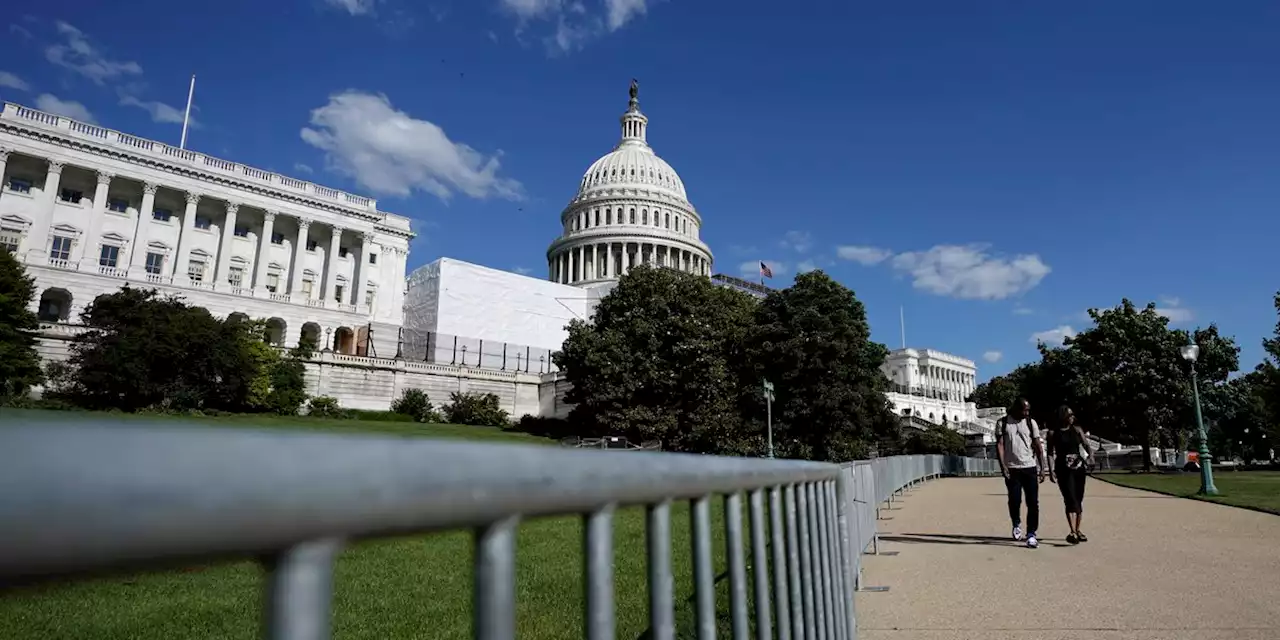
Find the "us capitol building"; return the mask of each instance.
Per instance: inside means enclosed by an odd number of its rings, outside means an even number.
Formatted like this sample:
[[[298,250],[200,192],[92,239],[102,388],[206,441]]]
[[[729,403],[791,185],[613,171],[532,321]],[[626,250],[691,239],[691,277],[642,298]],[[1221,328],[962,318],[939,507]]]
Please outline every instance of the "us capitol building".
[[[649,119],[640,109],[638,84],[633,80],[616,145],[589,166],[559,217],[560,234],[548,246],[546,280],[442,257],[407,274],[410,218],[379,210],[374,199],[7,102],[0,115],[0,246],[23,261],[39,292],[34,305],[46,337],[75,335],[81,310],[97,296],[130,285],[178,295],[220,317],[235,315],[267,320],[271,343],[290,348],[306,335],[322,347],[322,361],[308,372],[313,395],[336,395],[345,407],[385,409],[406,385],[427,389],[433,400],[445,401],[445,389],[491,390],[510,402],[512,415],[564,413],[550,355],[562,346],[569,320],[590,318],[596,305],[633,266],[644,264],[681,270],[759,297],[768,289],[715,271],[712,250],[701,240],[703,220],[678,173],[649,146]],[[974,362],[928,349],[893,351],[883,369],[894,388],[889,396],[898,412],[922,421],[958,425],[977,422],[976,409],[963,401],[974,385]]]

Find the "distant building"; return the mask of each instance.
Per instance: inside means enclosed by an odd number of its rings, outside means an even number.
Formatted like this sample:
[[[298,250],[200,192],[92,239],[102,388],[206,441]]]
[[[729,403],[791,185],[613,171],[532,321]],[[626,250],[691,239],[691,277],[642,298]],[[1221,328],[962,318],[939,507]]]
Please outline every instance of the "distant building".
[[[759,283],[753,282],[740,278],[723,274],[716,274],[711,276],[711,280],[714,285],[732,289],[745,293],[754,297],[763,299],[773,290]]]
[[[403,286],[411,232],[408,218],[380,211],[374,199],[7,102],[0,113],[0,248],[16,255],[36,282],[36,312],[43,323],[75,324],[82,309],[99,295],[116,291],[125,284],[177,295],[217,316],[241,315],[267,321],[271,343],[294,347],[302,335],[345,354],[394,354],[402,318]]]

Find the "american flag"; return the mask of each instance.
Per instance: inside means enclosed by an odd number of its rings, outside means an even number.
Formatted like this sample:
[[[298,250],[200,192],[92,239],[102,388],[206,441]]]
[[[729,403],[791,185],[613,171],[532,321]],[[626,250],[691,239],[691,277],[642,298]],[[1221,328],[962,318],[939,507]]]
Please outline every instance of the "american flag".
[[[769,266],[762,260],[760,263],[760,274],[762,277],[771,278],[773,277],[773,273]]]

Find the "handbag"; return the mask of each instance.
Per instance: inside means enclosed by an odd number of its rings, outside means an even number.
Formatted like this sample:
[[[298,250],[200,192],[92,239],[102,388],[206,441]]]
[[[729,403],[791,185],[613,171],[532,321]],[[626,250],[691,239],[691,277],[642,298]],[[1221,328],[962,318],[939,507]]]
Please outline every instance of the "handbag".
[[[1066,462],[1069,469],[1075,470],[1084,468],[1090,457],[1090,451],[1087,444],[1077,427],[1071,430],[1072,437],[1076,440],[1076,452],[1072,453],[1068,453],[1065,457]]]

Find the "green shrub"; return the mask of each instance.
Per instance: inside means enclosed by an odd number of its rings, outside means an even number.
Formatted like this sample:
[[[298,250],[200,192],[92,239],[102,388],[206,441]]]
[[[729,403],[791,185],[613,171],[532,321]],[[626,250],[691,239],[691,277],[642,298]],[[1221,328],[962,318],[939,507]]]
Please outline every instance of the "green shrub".
[[[511,423],[507,412],[500,407],[498,396],[494,394],[460,393],[455,392],[450,395],[451,404],[444,408],[445,417],[449,423],[482,426],[492,426],[505,427]]]
[[[391,407],[391,412],[408,416],[415,421],[423,423],[438,423],[443,421],[441,414],[435,410],[425,391],[414,388],[409,388],[404,391],[401,397],[394,401]]]
[[[318,396],[310,399],[308,406],[308,415],[313,417],[324,418],[342,418],[344,412],[340,406],[336,398],[325,396]]]
[[[579,435],[573,428],[567,420],[550,417],[538,417],[526,413],[514,426],[510,427],[511,430],[538,436],[556,439]]]

